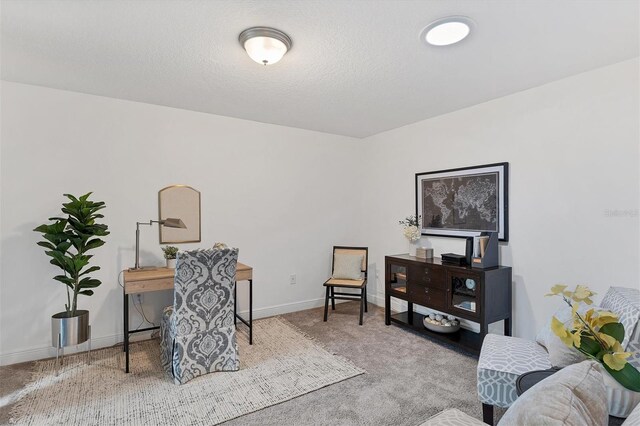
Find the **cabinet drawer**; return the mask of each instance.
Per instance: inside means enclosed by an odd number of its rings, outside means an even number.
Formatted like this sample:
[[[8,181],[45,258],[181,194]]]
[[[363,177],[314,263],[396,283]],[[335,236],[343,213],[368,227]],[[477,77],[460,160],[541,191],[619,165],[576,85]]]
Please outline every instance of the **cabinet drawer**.
[[[409,281],[421,286],[435,288],[445,290],[447,289],[447,275],[445,269],[432,267],[419,267],[415,266],[409,268]]]
[[[446,296],[447,292],[443,290],[420,286],[410,286],[410,300],[418,304],[438,310],[446,310],[447,306],[447,298]]]

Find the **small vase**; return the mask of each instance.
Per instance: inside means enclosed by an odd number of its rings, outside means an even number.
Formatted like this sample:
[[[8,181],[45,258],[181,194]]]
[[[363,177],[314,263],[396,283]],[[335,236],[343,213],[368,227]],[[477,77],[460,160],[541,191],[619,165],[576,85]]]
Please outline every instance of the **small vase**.
[[[166,264],[167,268],[175,269],[176,265],[176,259],[166,259]]]
[[[409,255],[412,256],[416,256],[416,252],[419,242],[419,240],[415,240],[417,241],[410,241],[409,244]]]

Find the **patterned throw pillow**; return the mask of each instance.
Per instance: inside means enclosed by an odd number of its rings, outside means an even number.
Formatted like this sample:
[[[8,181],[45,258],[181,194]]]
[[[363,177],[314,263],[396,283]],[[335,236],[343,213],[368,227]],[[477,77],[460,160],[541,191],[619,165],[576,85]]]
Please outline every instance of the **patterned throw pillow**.
[[[549,318],[543,327],[541,328],[536,337],[536,342],[544,347],[548,349],[549,342],[555,335],[551,329],[551,316]],[[572,316],[572,309],[567,305],[563,302],[561,307],[553,314],[558,320],[565,324],[571,322]]]
[[[610,287],[603,299],[601,304],[601,308],[612,312],[618,315],[620,323],[624,326],[625,333],[622,347],[626,349],[640,317],[640,308],[638,299],[640,298],[640,290],[617,287]]]
[[[549,318],[543,327],[538,333],[536,337],[536,342],[548,349],[551,341],[555,338],[559,340],[551,329],[551,316]],[[572,312],[572,308],[563,301],[560,307],[553,315],[569,329],[573,323]],[[578,311],[581,315],[591,308],[595,308],[597,310],[603,310],[599,306],[587,305],[581,302]]]
[[[540,331],[536,337],[536,342],[545,347],[549,355],[549,361],[553,367],[562,368],[585,360],[587,357],[576,349],[565,344],[555,335],[551,329],[551,319],[549,319],[545,325]],[[573,324],[572,311],[571,307],[564,303],[553,315],[564,324],[566,328],[571,328]],[[592,307],[599,311],[600,308],[580,303],[579,312],[583,314]]]
[[[332,277],[335,279],[342,279],[357,280],[362,278],[361,268],[363,259],[363,255],[338,254],[334,254],[334,260],[333,273]]]

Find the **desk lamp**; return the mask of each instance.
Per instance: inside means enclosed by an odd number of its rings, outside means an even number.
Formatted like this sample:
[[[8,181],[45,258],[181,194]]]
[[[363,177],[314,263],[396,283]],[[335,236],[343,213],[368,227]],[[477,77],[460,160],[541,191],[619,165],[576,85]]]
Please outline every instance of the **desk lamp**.
[[[186,226],[181,219],[177,218],[167,218],[163,220],[150,220],[147,222],[136,222],[136,248],[135,267],[129,270],[132,271],[139,271],[143,269],[139,264],[139,253],[140,225],[147,225],[151,226],[153,223],[157,223],[161,226],[172,228],[186,228]]]

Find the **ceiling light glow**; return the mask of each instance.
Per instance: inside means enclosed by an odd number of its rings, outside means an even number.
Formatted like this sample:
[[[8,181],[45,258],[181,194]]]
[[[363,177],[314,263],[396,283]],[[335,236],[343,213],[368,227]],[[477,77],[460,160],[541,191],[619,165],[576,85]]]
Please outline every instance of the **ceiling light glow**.
[[[454,44],[459,42],[466,38],[470,33],[472,25],[472,21],[468,18],[459,16],[454,16],[437,20],[426,27],[421,34],[421,39],[430,45],[437,46],[445,46]]]

